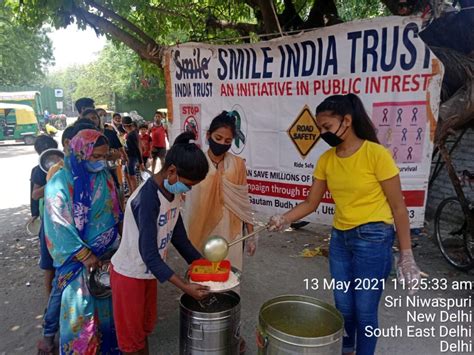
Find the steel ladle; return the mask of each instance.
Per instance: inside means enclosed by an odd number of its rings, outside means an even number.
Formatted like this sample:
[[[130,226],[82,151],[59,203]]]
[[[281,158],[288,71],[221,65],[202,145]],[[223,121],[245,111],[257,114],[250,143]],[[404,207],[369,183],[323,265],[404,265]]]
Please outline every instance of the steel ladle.
[[[251,233],[247,235],[237,239],[229,243],[221,236],[211,236],[206,242],[203,249],[203,254],[208,261],[215,262],[219,262],[225,259],[228,254],[229,247],[234,245],[243,241],[266,229],[266,226],[263,226],[256,229]]]

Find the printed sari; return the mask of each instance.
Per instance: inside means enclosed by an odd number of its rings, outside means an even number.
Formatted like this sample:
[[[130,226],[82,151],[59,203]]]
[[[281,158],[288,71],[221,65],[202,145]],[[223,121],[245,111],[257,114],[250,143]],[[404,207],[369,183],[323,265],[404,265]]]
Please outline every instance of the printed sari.
[[[44,220],[47,245],[57,269],[55,281],[62,292],[60,323],[60,354],[119,354],[113,319],[111,298],[98,299],[90,295],[86,281],[88,273],[83,264],[78,260],[90,250],[99,258],[114,249],[117,243],[118,225],[121,218],[119,199],[113,179],[107,169],[97,173],[89,173],[86,168],[86,161],[92,154],[95,143],[102,133],[92,130],[82,130],[70,141],[70,154],[66,156],[63,169],[56,173],[46,186],[45,193],[45,215]]]

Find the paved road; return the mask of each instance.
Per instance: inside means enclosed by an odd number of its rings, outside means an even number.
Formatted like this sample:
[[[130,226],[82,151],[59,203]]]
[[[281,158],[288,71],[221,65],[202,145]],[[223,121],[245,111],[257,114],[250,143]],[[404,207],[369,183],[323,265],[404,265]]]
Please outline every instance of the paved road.
[[[2,146],[0,148],[0,263],[1,271],[0,312],[2,316],[0,322],[0,354],[33,354],[35,340],[39,333],[41,325],[41,314],[44,307],[45,296],[43,292],[41,274],[37,266],[38,260],[38,243],[37,238],[28,236],[25,230],[25,225],[30,215],[29,205],[30,179],[31,170],[38,162],[38,156],[32,146],[18,145]]]
[[[0,148],[0,209],[17,207],[23,205],[29,204],[29,182],[31,170],[38,162],[38,156],[32,146],[21,145],[1,146]]]

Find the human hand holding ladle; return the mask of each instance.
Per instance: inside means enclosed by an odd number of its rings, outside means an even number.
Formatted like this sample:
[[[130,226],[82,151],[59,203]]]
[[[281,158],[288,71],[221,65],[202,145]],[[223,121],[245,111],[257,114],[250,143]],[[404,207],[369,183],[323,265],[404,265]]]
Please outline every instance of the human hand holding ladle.
[[[203,249],[203,254],[206,259],[214,263],[220,262],[225,259],[228,254],[229,248],[234,245],[243,241],[253,236],[267,228],[267,226],[263,226],[256,229],[251,233],[247,235],[237,239],[229,243],[221,236],[211,236],[206,242]]]

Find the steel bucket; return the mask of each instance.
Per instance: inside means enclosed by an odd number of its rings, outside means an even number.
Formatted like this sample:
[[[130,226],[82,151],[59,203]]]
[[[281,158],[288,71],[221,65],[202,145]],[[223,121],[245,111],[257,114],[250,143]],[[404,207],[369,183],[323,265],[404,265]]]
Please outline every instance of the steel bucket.
[[[263,304],[259,313],[259,321],[257,331],[257,343],[260,355],[278,355],[301,354],[321,355],[342,354],[342,340],[344,329],[344,322],[341,313],[334,307],[315,298],[298,295],[285,295],[270,300]]]
[[[180,355],[219,355],[223,354],[228,355],[239,355],[240,327],[240,298],[238,294],[231,291],[211,295],[216,301],[209,303],[197,301],[187,294],[183,295],[180,300]]]

